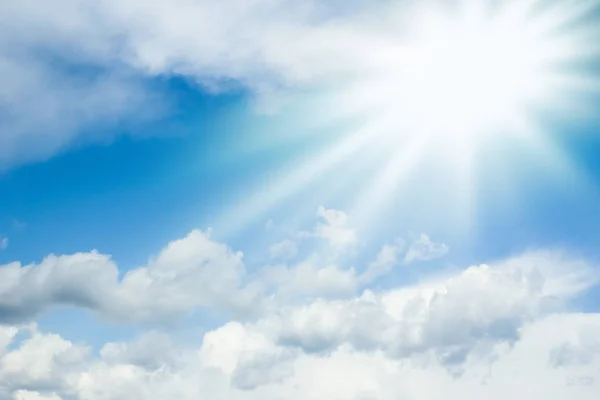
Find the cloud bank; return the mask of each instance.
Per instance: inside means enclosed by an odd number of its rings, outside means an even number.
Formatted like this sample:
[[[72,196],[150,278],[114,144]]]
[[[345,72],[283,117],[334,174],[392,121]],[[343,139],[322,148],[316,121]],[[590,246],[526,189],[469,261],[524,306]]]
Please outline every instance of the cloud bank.
[[[413,245],[442,248],[423,234],[406,247],[400,238],[384,246],[364,265],[355,265],[350,257],[340,257],[338,244],[326,235],[320,239],[319,253],[298,253],[275,266],[269,264],[273,248],[265,248],[265,265],[246,265],[242,253],[212,239],[210,232],[195,231],[170,243],[143,267],[121,272],[109,256],[94,252],[48,257],[40,263],[23,266],[17,263],[0,266],[0,398],[5,399],[232,399],[385,399],[504,398],[521,395],[525,389],[532,398],[557,399],[596,399],[600,361],[600,315],[574,311],[573,302],[598,282],[597,265],[557,250],[533,251],[512,258],[435,275],[423,275],[418,283],[400,283],[379,290],[371,283],[391,275],[402,276],[402,268],[419,268],[419,264],[407,266],[405,261]],[[73,342],[63,335],[41,330],[34,321],[41,314],[66,303],[94,314],[100,323],[106,320],[140,327],[140,334],[132,340],[103,343],[97,352],[89,344]],[[176,330],[190,313],[216,311],[229,320],[213,326],[202,326],[205,333],[181,341]],[[286,242],[301,246],[302,237],[292,234]],[[342,215],[330,209],[328,215]]]

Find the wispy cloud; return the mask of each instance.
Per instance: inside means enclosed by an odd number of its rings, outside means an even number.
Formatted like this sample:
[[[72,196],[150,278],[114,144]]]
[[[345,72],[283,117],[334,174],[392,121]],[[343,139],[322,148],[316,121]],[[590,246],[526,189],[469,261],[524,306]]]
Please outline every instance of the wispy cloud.
[[[444,243],[436,243],[431,240],[429,236],[425,234],[421,234],[409,245],[408,250],[404,258],[404,262],[408,264],[420,261],[431,261],[445,256],[449,251],[449,246]]]
[[[286,239],[278,243],[273,244],[269,249],[269,254],[271,258],[276,259],[290,259],[296,256],[298,252],[298,248],[296,243],[290,239]]]

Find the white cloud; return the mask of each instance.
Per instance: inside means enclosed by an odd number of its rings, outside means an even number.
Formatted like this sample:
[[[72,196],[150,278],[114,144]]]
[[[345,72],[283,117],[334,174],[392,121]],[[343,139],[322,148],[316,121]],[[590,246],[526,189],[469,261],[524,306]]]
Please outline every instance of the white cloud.
[[[271,258],[276,259],[291,259],[295,257],[298,252],[298,248],[296,243],[291,240],[287,239],[272,245],[269,249],[269,254]]]
[[[311,81],[324,74],[332,76],[341,69],[356,70],[354,66],[365,54],[350,49],[344,44],[365,35],[350,27],[338,26],[327,6],[312,0],[301,4],[286,0],[228,0],[217,3],[205,0],[163,0],[147,3],[134,0],[119,1],[111,0],[93,4],[78,0],[61,0],[50,5],[30,0],[23,0],[17,5],[5,0],[0,2],[0,73],[2,77],[0,93],[0,169],[49,157],[81,141],[104,140],[89,133],[93,129],[112,127],[116,122],[139,121],[141,115],[154,116],[162,112],[163,102],[155,103],[156,96],[144,79],[160,76],[187,76],[210,90],[224,90],[230,85],[247,87],[257,94],[270,94],[275,89]],[[350,7],[340,3],[335,7],[339,11]],[[104,135],[114,135],[114,129],[106,129]]]
[[[0,1],[0,77],[0,121],[0,170],[24,163],[46,159],[72,146],[92,141],[105,141],[114,138],[117,123],[121,129],[152,118],[162,112],[162,101],[158,102],[141,75],[119,61],[119,32],[112,21],[104,18],[103,7],[94,8],[78,0],[61,0],[51,5],[25,0],[16,5],[8,1]]]
[[[261,282],[274,292],[277,297],[288,301],[299,298],[316,297],[346,297],[354,294],[361,284],[367,284],[377,278],[390,272],[395,262],[396,255],[401,249],[401,243],[390,246],[384,246],[375,261],[369,265],[363,274],[359,275],[353,265],[348,265],[348,251],[354,251],[357,240],[356,230],[348,226],[349,217],[345,212],[320,206],[316,212],[317,221],[311,230],[303,231],[290,230],[285,233],[294,239],[286,239],[269,247],[270,258],[282,260],[279,264],[266,266],[261,269]],[[309,242],[304,244],[313,252],[290,264],[289,260],[298,257],[298,243],[303,240]],[[316,237],[319,241],[311,241]],[[320,241],[324,241],[325,247]]]
[[[375,260],[369,264],[365,272],[360,277],[361,284],[368,284],[381,277],[390,273],[395,265],[397,265],[400,252],[404,249],[404,243],[401,239],[397,239],[395,244],[389,245],[384,245],[378,254]]]
[[[110,141],[116,134],[116,126],[135,128],[139,124],[160,115],[163,111],[151,92],[140,79],[111,71],[89,75],[75,76],[52,67],[52,63],[32,57],[9,58],[11,52],[4,52],[0,59],[0,70],[2,88],[0,92],[0,170],[34,161],[44,160],[73,146],[81,143]],[[0,42],[0,51],[6,50]],[[23,44],[14,42],[15,47]]]
[[[76,345],[54,334],[47,334],[38,332],[34,329],[29,337],[20,343],[18,347],[5,353],[0,359],[0,394],[4,392],[28,390],[59,391],[67,390],[69,385],[73,384],[79,369],[88,357],[90,352],[87,347]],[[22,392],[21,395],[35,398],[35,394],[26,394]]]
[[[11,327],[13,326],[6,327],[0,326],[0,356],[4,355],[7,349],[7,348],[19,331],[18,327]]]
[[[78,344],[56,334],[41,332],[34,326],[0,326],[0,399],[59,399],[84,398],[90,400],[197,398],[247,400],[336,398],[352,400],[409,398],[431,400],[453,397],[467,399],[518,397],[525,389],[533,398],[594,400],[597,396],[597,371],[600,366],[599,315],[567,312],[569,302],[598,282],[597,266],[563,252],[539,251],[487,265],[475,266],[427,281],[376,292],[368,289],[359,295],[355,294],[360,275],[339,276],[342,267],[322,267],[313,259],[311,264],[288,266],[285,279],[269,274],[257,275],[264,287],[274,287],[275,295],[263,292],[268,305],[253,317],[247,313],[184,343],[167,332],[145,331],[131,341],[105,343],[97,355],[84,343]],[[42,264],[21,267],[17,264],[0,267],[0,301],[5,323],[8,315],[35,315],[53,303],[70,302],[126,322],[147,322],[203,306],[217,309],[241,307],[233,298],[243,298],[247,285],[241,254],[211,240],[208,234],[196,230],[183,239],[173,241],[146,265],[121,277],[109,257],[94,252],[47,258]],[[400,261],[401,242],[383,247],[366,271],[373,271],[363,284],[385,274]],[[283,291],[301,288],[305,278],[304,289],[321,288],[322,292],[290,299]],[[353,282],[341,298],[328,298],[334,284],[344,286],[343,282]],[[256,308],[264,303],[248,303]]]
[[[342,246],[354,244],[357,239],[355,230],[348,227],[348,215],[342,211],[330,209],[320,206],[317,213],[318,217],[320,217],[322,222],[319,222],[315,228],[315,234],[320,237],[329,240],[332,245],[338,246]]]
[[[573,326],[569,327],[563,327],[565,330],[570,328],[569,337],[565,338],[564,342],[556,346],[552,351],[550,355],[550,364],[557,368],[563,368],[573,366],[581,367],[592,364],[596,359],[600,358],[600,318],[593,319],[584,314],[572,315]],[[578,327],[575,330],[574,326]]]
[[[34,317],[48,308],[58,304],[71,304],[87,308],[112,319],[131,322],[168,322],[181,317],[198,307],[209,307],[236,312],[244,310],[250,312],[257,304],[256,291],[250,286],[242,286],[245,273],[241,253],[235,253],[226,246],[212,241],[207,233],[193,231],[187,237],[172,242],[145,266],[127,272],[119,280],[119,270],[109,257],[94,251],[65,256],[48,256],[41,264],[22,266],[17,262],[0,267],[0,322],[23,321]]]
[[[13,400],[63,400],[58,395],[54,394],[44,395],[36,391],[19,390],[14,393]]]
[[[62,363],[53,362],[55,381],[52,388],[44,388],[44,380],[30,380],[30,388],[13,390],[0,380],[6,398],[29,395],[33,398],[85,398],[91,400],[128,398],[141,400],[150,397],[155,399],[190,398],[249,400],[287,398],[292,400],[326,398],[354,400],[371,399],[393,400],[400,395],[420,400],[436,400],[450,397],[471,400],[486,398],[497,400],[518,396],[525,391],[533,398],[564,400],[571,398],[593,400],[597,398],[597,371],[600,366],[600,356],[591,357],[585,365],[556,367],[548,362],[554,348],[586,330],[586,326],[597,324],[600,318],[597,314],[578,315],[561,314],[537,319],[523,326],[519,340],[510,348],[506,347],[499,350],[495,359],[486,361],[470,360],[464,364],[465,373],[461,376],[448,374],[446,368],[435,360],[425,364],[415,358],[401,363],[392,361],[380,352],[340,348],[327,355],[288,352],[252,328],[236,323],[230,323],[207,334],[197,346],[179,348],[173,353],[179,361],[176,368],[145,369],[123,360],[105,360],[92,357],[73,359],[66,370]],[[49,334],[44,343],[47,354],[61,354],[58,350],[66,341],[58,341]],[[30,372],[21,370],[22,375],[29,376]],[[143,347],[137,347],[137,352],[144,352]],[[15,353],[24,351],[17,346]]]
[[[291,375],[290,364],[294,354],[289,350],[276,345],[270,341],[265,335],[259,332],[250,330],[239,323],[231,322],[220,328],[205,335],[200,353],[201,359],[205,366],[212,366],[231,376],[233,386],[245,390],[252,389],[265,384],[281,381]]]
[[[179,359],[181,356],[179,347],[173,341],[170,336],[164,333],[156,332],[147,332],[130,343],[108,343],[104,345],[100,351],[100,356],[103,361],[114,364],[130,364],[148,370],[156,370],[162,368],[176,369],[179,364]]]
[[[313,231],[309,232],[304,231],[299,233],[300,238],[321,237],[333,246],[334,252],[334,257],[322,256],[318,253],[313,254],[298,262],[291,264],[282,264],[263,267],[261,280],[269,286],[275,288],[277,296],[290,300],[298,295],[312,297],[324,297],[329,298],[350,296],[355,294],[357,290],[392,272],[394,266],[398,264],[398,259],[404,248],[404,243],[402,239],[398,239],[392,244],[383,246],[373,261],[368,264],[362,273],[358,273],[355,267],[347,265],[348,260],[341,257],[335,251],[345,249],[356,242],[356,231],[346,227],[348,216],[342,211],[319,207],[318,214],[321,219]],[[270,248],[271,252],[275,248],[277,253],[296,243],[290,240],[286,240]],[[328,250],[322,249],[326,254]]]
[[[408,264],[413,262],[434,260],[444,256],[449,252],[449,247],[444,243],[436,243],[431,240],[429,236],[425,234],[422,234],[411,243],[405,256],[404,261]]]
[[[49,255],[41,263],[22,266],[19,262],[0,266],[0,324],[27,321],[54,306],[63,304],[81,306],[112,320],[142,323],[171,323],[185,316],[197,308],[214,308],[232,313],[251,315],[268,302],[262,293],[265,286],[275,287],[279,297],[288,297],[293,294],[315,296],[353,295],[357,286],[357,277],[353,268],[344,268],[314,256],[290,266],[284,264],[263,269],[261,281],[247,278],[241,252],[235,252],[224,245],[211,240],[209,232],[193,231],[186,237],[172,242],[145,266],[120,273],[118,267],[109,256],[94,251],[61,256]],[[335,249],[355,232],[344,227],[347,216],[340,211],[321,209],[330,225],[320,224],[315,232],[334,242]],[[272,255],[291,256],[297,249],[294,242],[287,240],[270,249]]]
[[[4,237],[0,236],[0,251],[7,249],[8,245],[9,245],[9,241],[8,237]]]
[[[316,300],[298,308],[284,309],[280,314],[263,323],[271,329],[276,341],[299,347],[309,352],[331,352],[348,344],[356,349],[379,349],[393,358],[403,358],[417,356],[430,356],[450,369],[458,367],[471,357],[489,356],[498,345],[511,345],[518,341],[522,327],[536,318],[562,309],[563,303],[574,294],[569,283],[559,288],[556,282],[571,282],[580,278],[579,294],[598,281],[590,267],[579,260],[571,260],[558,253],[530,253],[492,267],[485,265],[468,268],[459,274],[412,287],[405,287],[377,294],[366,291],[361,297],[334,301]]]
[[[275,288],[279,297],[290,299],[297,295],[320,296],[331,297],[353,295],[357,288],[357,277],[354,268],[342,268],[336,265],[330,264],[325,264],[317,257],[311,257],[292,266],[282,265],[267,267],[263,269],[262,276],[262,280],[270,286]]]
[[[300,238],[309,238],[314,237],[322,239],[326,241],[335,249],[340,250],[348,248],[357,243],[357,235],[356,230],[350,227],[348,223],[349,217],[345,212],[334,209],[328,209],[323,206],[319,206],[316,215],[318,220],[312,231],[303,231],[298,233]]]

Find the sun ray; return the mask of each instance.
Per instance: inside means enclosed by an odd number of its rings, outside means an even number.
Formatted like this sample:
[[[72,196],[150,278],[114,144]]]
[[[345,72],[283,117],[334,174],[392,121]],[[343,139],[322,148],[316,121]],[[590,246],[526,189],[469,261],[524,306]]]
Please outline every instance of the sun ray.
[[[233,235],[239,230],[263,217],[266,213],[279,203],[299,193],[325,173],[357,152],[366,145],[373,140],[373,135],[380,131],[377,125],[368,126],[345,138],[335,146],[322,152],[299,165],[295,165],[283,173],[276,179],[267,183],[253,194],[250,198],[238,203],[233,207],[228,208],[226,213],[215,224],[224,235]]]
[[[396,191],[400,188],[404,180],[413,172],[413,168],[423,159],[424,150],[427,144],[427,137],[423,136],[409,138],[406,143],[393,153],[384,166],[378,170],[378,174],[373,179],[355,200],[351,212],[354,222],[362,229],[366,229],[370,223],[377,220],[385,208],[385,201]]]
[[[371,152],[382,155],[378,160],[377,174],[364,186],[354,181],[356,196],[351,202],[356,221],[373,223],[383,204],[419,173],[418,164],[434,153],[441,174],[452,179],[452,195],[458,199],[455,213],[467,227],[477,213],[478,182],[487,171],[480,171],[476,161],[481,149],[507,143],[532,149],[551,174],[585,182],[585,177],[551,141],[539,122],[549,116],[570,120],[595,117],[592,97],[600,97],[600,0],[517,0],[495,1],[466,0],[450,3],[439,0],[432,0],[403,8],[400,18],[393,11],[390,17],[406,23],[399,28],[385,24],[376,48],[382,52],[363,74],[328,94],[329,100],[324,102],[320,91],[320,115],[329,114],[334,121],[354,116],[366,117],[367,122],[362,129],[349,129],[348,136],[335,146],[290,169],[229,211],[226,225],[240,227],[259,217],[273,207],[304,190],[326,172],[334,170],[345,160],[356,157],[356,162],[364,162],[357,154]],[[322,110],[322,104],[330,104],[328,109]]]

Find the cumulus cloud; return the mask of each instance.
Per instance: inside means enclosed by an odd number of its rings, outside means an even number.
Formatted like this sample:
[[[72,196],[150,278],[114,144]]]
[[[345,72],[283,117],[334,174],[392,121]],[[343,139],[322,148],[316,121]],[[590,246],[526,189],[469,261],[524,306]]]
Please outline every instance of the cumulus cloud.
[[[288,299],[297,295],[320,296],[330,297],[350,295],[354,293],[357,287],[357,276],[354,268],[343,268],[337,265],[329,264],[325,264],[317,257],[312,257],[293,265],[289,266],[285,265],[279,265],[264,268],[262,273],[264,282],[270,286],[275,288],[279,297],[287,297]]]
[[[460,273],[413,286],[402,287],[378,293],[367,290],[361,296],[335,300],[319,299],[305,301],[303,305],[287,306],[256,322],[252,329],[260,329],[277,345],[299,349],[304,353],[322,356],[347,349],[359,352],[376,352],[394,360],[407,360],[442,367],[455,377],[463,374],[468,363],[489,363],[498,358],[500,353],[512,347],[521,340],[522,330],[532,323],[549,315],[560,313],[572,298],[598,282],[594,268],[579,259],[567,257],[559,252],[535,252],[491,265],[473,266]],[[572,346],[561,352],[554,351],[554,359],[574,357]],[[588,340],[583,347],[588,351],[596,349],[597,342]]]
[[[324,240],[335,250],[345,250],[357,243],[357,235],[356,230],[349,226],[349,217],[344,211],[333,209],[329,209],[323,206],[319,206],[316,214],[317,222],[311,231],[302,231],[297,234],[301,239],[314,238],[318,238]]]
[[[356,231],[347,227],[348,216],[343,211],[318,207],[318,221],[313,231],[301,231],[298,236],[303,239],[317,237],[325,240],[335,252],[333,257],[323,256],[317,253],[311,255],[295,263],[283,263],[272,266],[268,266],[262,269],[262,281],[268,286],[276,288],[276,293],[281,297],[292,298],[297,295],[332,298],[337,297],[345,297],[355,294],[358,289],[365,286],[390,273],[399,262],[399,258],[404,248],[404,241],[397,238],[393,244],[384,245],[377,254],[375,259],[359,272],[354,266],[348,264],[348,260],[338,256],[337,250],[348,249],[348,246],[356,244]],[[294,241],[287,239],[270,248],[270,252],[275,248],[279,251],[281,247],[296,246]]]
[[[100,351],[100,358],[106,362],[114,364],[130,364],[150,371],[165,368],[172,369],[178,367],[181,356],[180,350],[169,335],[161,332],[146,332],[141,336],[130,342],[110,343],[105,344]]]
[[[544,290],[544,278],[537,269],[526,266],[516,269],[493,268],[484,265],[470,268],[457,276],[427,285],[399,289],[380,294],[366,292],[361,297],[348,300],[328,301],[318,300],[298,308],[284,311],[280,317],[275,317],[266,324],[274,329],[272,334],[281,342],[299,347],[309,352],[331,352],[347,344],[356,349],[379,349],[393,358],[402,358],[431,353],[442,364],[450,367],[465,361],[467,357],[480,351],[494,349],[496,344],[510,344],[519,340],[519,331],[528,321],[557,307],[556,302]]]
[[[556,346],[552,351],[550,355],[550,364],[555,367],[583,366],[591,364],[598,358],[600,358],[600,318],[591,318],[586,314],[572,316],[573,321],[575,321],[576,329],[571,328],[570,337],[561,344]]]
[[[534,320],[524,326],[519,339],[511,348],[501,348],[493,362],[467,361],[464,368],[470,373],[459,376],[449,375],[444,366],[433,360],[426,365],[415,359],[404,363],[392,362],[381,352],[342,348],[325,355],[286,351],[253,328],[233,322],[207,333],[202,341],[195,345],[180,347],[174,354],[179,362],[176,368],[143,368],[124,359],[102,359],[87,353],[86,357],[64,355],[77,347],[64,339],[59,340],[53,335],[40,333],[38,347],[42,361],[32,361],[35,366],[57,354],[59,358],[45,365],[51,368],[56,379],[51,388],[47,387],[47,375],[41,375],[16,367],[10,367],[13,381],[0,380],[2,398],[47,399],[85,398],[90,400],[127,398],[136,399],[192,398],[249,400],[286,398],[293,399],[315,399],[324,397],[348,400],[379,399],[396,399],[400,395],[418,399],[440,399],[449,398],[478,399],[483,397],[497,400],[518,396],[525,389],[532,398],[560,400],[576,397],[585,400],[597,399],[597,371],[600,366],[600,358],[595,357],[583,366],[555,368],[548,364],[548,356],[556,346],[584,330],[586,325],[597,323],[597,314],[578,315],[560,314]],[[6,376],[6,358],[24,351],[25,341],[0,360],[0,376]],[[30,382],[27,389],[13,389],[13,382]],[[131,353],[146,352],[141,346]],[[70,360],[66,364],[61,357]]]
[[[355,294],[358,288],[390,272],[402,247],[401,240],[396,244],[383,247],[375,260],[360,274],[353,265],[348,264],[348,255],[355,250],[357,239],[357,231],[349,226],[349,217],[344,211],[319,206],[316,215],[317,220],[312,229],[299,231],[292,230],[285,233],[292,238],[285,239],[269,248],[271,259],[280,260],[279,264],[264,266],[261,270],[261,281],[267,288],[272,289],[277,296],[289,300],[299,297],[345,297]],[[298,245],[312,249],[310,254],[298,256]]]
[[[200,351],[200,355],[204,364],[216,368],[232,377],[232,385],[240,389],[247,390],[270,383],[282,381],[291,374],[290,364],[294,357],[294,353],[273,343],[261,332],[249,329],[245,326],[235,322],[231,322],[216,330],[206,334]]]
[[[4,353],[0,359],[0,398],[8,398],[8,393],[15,392],[15,397],[21,396],[25,398],[36,398],[36,393],[25,393],[29,391],[60,392],[69,390],[69,386],[74,384],[78,370],[84,364],[90,353],[89,347],[77,345],[55,334],[48,334],[39,332],[35,329],[31,329],[29,337],[20,343],[18,347]]]
[[[322,206],[319,206],[317,214],[321,221],[316,225],[314,234],[329,241],[333,246],[344,246],[354,244],[357,239],[355,230],[348,227],[348,216],[345,212],[333,209],[328,209]]]
[[[401,239],[386,245],[362,268],[332,263],[317,253],[292,264],[282,264],[249,271],[241,253],[213,240],[208,232],[194,231],[185,237],[171,242],[143,267],[121,272],[110,258],[97,252],[47,257],[42,263],[23,266],[17,263],[0,266],[0,399],[86,399],[90,400],[195,398],[247,400],[270,399],[396,399],[400,395],[416,399],[462,398],[467,399],[516,397],[526,386],[535,398],[558,400],[570,398],[593,399],[597,397],[596,377],[600,363],[598,314],[570,312],[572,301],[598,282],[597,266],[583,259],[561,251],[536,251],[488,264],[477,265],[407,284],[398,284],[377,290],[370,284],[390,273],[403,259],[404,243]],[[87,343],[76,343],[65,336],[43,331],[29,321],[57,304],[72,304],[104,317],[130,324],[160,324],[149,330],[142,329],[134,339],[102,343],[97,353]],[[225,322],[205,327],[204,334],[181,341],[165,322],[201,310],[218,311]]]
[[[121,272],[116,263],[108,256],[95,251],[61,256],[49,255],[40,264],[22,265],[17,262],[0,266],[0,324],[24,323],[59,305],[72,305],[84,308],[103,318],[124,323],[163,325],[176,323],[198,309],[215,309],[237,318],[254,319],[278,309],[281,304],[304,302],[308,316],[312,311],[311,301],[339,300],[343,303],[324,303],[325,310],[331,307],[343,326],[332,328],[337,336],[357,325],[374,326],[378,325],[344,317],[342,310],[347,310],[354,318],[362,314],[353,308],[352,304],[374,311],[367,319],[393,325],[394,318],[381,307],[384,298],[406,295],[406,290],[376,295],[378,307],[354,297],[372,283],[390,273],[400,261],[404,247],[402,239],[383,246],[373,261],[358,269],[346,259],[331,258],[315,253],[294,263],[258,266],[249,275],[241,253],[211,239],[210,233],[195,230],[185,237],[171,242],[144,266]],[[561,253],[537,252],[506,261],[501,265],[473,267],[451,280],[436,282],[436,289],[425,289],[405,305],[407,314],[424,323],[426,316],[435,311],[445,316],[447,307],[461,310],[464,318],[474,306],[468,304],[470,295],[485,297],[476,305],[484,307],[487,293],[525,285],[518,291],[504,293],[514,301],[526,300],[531,302],[510,305],[523,317],[539,307],[555,305],[556,299],[582,291],[599,278],[585,261],[573,259]],[[522,321],[506,315],[504,322],[494,327],[514,336]],[[346,216],[342,212],[329,210],[330,221],[345,221]],[[426,325],[417,325],[418,335],[427,334]],[[394,334],[379,326],[378,333]],[[534,290],[540,290],[534,283],[543,287],[544,296]],[[468,324],[464,321],[457,328],[467,329]],[[569,265],[569,274],[564,273],[563,265]],[[499,305],[492,305],[497,312],[504,309]],[[289,317],[300,310],[288,310]],[[487,310],[474,311],[485,316]]]
[[[209,233],[195,230],[184,238],[171,242],[145,266],[121,272],[110,256],[94,251],[61,256],[51,255],[38,264],[22,265],[17,262],[0,266],[0,323],[17,323],[30,320],[56,305],[73,305],[86,308],[103,317],[119,321],[142,323],[171,323],[186,316],[197,308],[212,308],[232,313],[252,315],[270,302],[265,293],[266,288],[274,288],[278,297],[303,296],[345,296],[354,294],[358,285],[358,277],[353,267],[336,264],[326,258],[314,255],[290,265],[284,263],[262,268],[259,279],[248,277],[242,253],[234,251],[227,246],[212,240]],[[346,227],[347,216],[344,212],[322,208],[318,209],[325,222],[319,222],[311,234],[324,238],[335,250],[354,241],[354,231]],[[286,258],[297,254],[297,243],[287,238],[269,249],[270,255]],[[390,262],[389,255],[382,254],[372,266]],[[387,271],[377,270],[379,275]]]
[[[64,256],[49,256],[39,264],[22,266],[17,262],[0,267],[0,322],[11,323],[30,319],[54,305],[67,304],[84,307],[109,318],[131,322],[146,322],[169,321],[185,315],[198,307],[211,307],[232,312],[252,309],[256,302],[255,290],[249,286],[242,286],[245,270],[242,260],[242,254],[234,252],[226,246],[211,240],[208,234],[200,231],[193,231],[187,237],[172,242],[145,266],[127,271],[120,279],[117,265],[107,256],[95,251]]]

